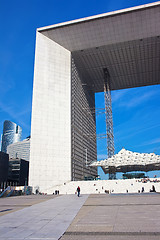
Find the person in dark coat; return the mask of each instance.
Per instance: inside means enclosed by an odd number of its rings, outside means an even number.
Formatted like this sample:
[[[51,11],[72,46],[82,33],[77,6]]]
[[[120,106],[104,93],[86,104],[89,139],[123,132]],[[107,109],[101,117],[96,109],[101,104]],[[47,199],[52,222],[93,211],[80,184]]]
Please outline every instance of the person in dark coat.
[[[79,198],[80,194],[80,187],[78,185],[77,190],[77,195]]]

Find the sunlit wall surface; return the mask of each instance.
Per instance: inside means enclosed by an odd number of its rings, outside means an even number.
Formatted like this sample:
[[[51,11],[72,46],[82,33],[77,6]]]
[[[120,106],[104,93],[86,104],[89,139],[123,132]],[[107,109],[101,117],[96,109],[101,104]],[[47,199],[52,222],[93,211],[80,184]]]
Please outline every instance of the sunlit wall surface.
[[[12,144],[7,147],[7,153],[8,153],[10,158],[17,158],[22,159],[28,161],[29,161],[30,155],[30,138],[27,138],[22,141],[18,142]]]
[[[13,143],[17,142],[21,140],[22,128],[15,123],[14,123],[10,121],[6,120],[5,122],[4,120],[3,131],[2,140],[2,144],[1,151],[6,153],[7,151],[7,146],[8,146]]]

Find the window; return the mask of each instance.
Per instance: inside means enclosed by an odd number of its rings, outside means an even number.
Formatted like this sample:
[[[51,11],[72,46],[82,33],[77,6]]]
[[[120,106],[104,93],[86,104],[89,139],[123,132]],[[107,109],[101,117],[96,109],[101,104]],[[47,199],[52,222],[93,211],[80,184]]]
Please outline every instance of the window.
[[[16,135],[18,132],[18,124],[16,127]]]

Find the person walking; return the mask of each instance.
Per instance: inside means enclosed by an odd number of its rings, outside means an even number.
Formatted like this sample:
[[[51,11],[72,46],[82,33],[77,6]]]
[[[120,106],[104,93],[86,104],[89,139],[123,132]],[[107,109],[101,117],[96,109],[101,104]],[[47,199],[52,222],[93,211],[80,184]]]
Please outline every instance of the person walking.
[[[79,198],[80,194],[80,187],[78,185],[77,190],[77,195]]]

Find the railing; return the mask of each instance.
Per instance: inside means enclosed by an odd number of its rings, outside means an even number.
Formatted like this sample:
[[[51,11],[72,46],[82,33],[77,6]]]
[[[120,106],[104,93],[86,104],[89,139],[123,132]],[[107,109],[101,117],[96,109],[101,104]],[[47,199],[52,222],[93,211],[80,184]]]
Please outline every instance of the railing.
[[[0,197],[2,197],[6,194],[4,193],[8,193],[6,192],[12,189],[11,188],[9,185],[0,195]]]

